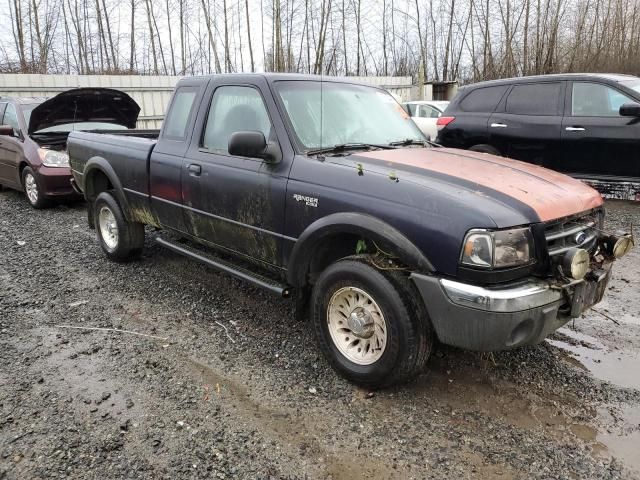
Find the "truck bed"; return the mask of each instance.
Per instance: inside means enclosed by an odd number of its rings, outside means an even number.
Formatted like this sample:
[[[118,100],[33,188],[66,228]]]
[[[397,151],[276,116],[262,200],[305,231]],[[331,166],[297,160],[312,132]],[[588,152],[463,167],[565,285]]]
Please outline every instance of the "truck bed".
[[[157,141],[159,130],[124,130],[105,133],[83,132],[71,132],[69,135],[68,150],[72,172],[77,185],[84,192],[84,172],[88,162],[108,158],[108,162],[115,172],[124,189],[132,191],[145,195],[149,195],[148,178],[148,165],[149,157]]]

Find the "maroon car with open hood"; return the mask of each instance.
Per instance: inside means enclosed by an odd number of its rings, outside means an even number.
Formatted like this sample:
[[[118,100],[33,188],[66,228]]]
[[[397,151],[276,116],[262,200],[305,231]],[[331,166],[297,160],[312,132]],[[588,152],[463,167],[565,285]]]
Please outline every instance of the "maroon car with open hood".
[[[70,181],[72,177],[66,147],[67,137],[71,131],[104,131],[125,130],[135,128],[140,108],[130,96],[117,90],[101,88],[81,88],[63,92],[49,99],[0,97],[0,185],[25,192],[28,201],[34,208],[43,208],[54,199],[80,197],[73,189]]]

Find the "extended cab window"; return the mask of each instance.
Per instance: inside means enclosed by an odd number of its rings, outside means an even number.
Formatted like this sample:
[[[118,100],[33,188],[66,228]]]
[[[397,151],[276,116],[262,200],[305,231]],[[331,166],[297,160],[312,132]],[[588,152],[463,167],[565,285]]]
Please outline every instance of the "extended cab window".
[[[508,87],[504,85],[502,86],[485,87],[476,89],[469,93],[460,103],[460,110],[467,112],[472,112],[493,113],[505,92]]]
[[[266,107],[260,94],[255,88],[243,86],[223,86],[216,89],[212,100],[203,136],[202,146],[208,150],[227,153],[229,138],[233,133],[241,131],[257,131],[262,132],[267,140],[271,137],[271,124]]]
[[[506,113],[525,115],[558,115],[559,99],[561,91],[561,83],[556,83],[545,83],[533,84],[515,85],[509,94],[506,103]]]
[[[171,107],[165,120],[164,133],[164,137],[177,140],[182,140],[185,138],[186,128],[197,92],[197,87],[180,87],[176,90]]]
[[[600,84],[585,82],[574,82],[572,90],[572,116],[619,116],[619,108],[625,103],[635,103],[634,100],[617,90],[613,88]]]

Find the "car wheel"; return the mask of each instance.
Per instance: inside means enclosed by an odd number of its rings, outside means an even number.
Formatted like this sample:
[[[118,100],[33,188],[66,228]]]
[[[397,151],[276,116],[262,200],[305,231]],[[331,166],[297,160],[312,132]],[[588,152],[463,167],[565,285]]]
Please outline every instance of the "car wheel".
[[[38,209],[45,208],[49,203],[48,199],[43,194],[35,174],[33,170],[29,167],[24,167],[22,174],[22,182],[26,198],[32,207]]]
[[[431,352],[433,336],[428,315],[416,291],[407,276],[395,271],[381,271],[367,261],[367,256],[355,256],[338,261],[322,272],[313,288],[312,297],[312,320],[319,347],[333,368],[350,381],[367,388],[381,388],[408,381],[422,371]]]
[[[107,192],[103,192],[99,194],[94,203],[94,215],[98,239],[103,250],[110,259],[117,261],[124,261],[132,259],[140,255],[144,244],[144,226],[139,223],[128,222],[125,218],[123,213],[119,205],[111,193]]]
[[[498,156],[502,156],[502,155],[499,150],[490,145],[483,144],[479,144],[473,146],[469,148],[469,151],[472,151],[482,153],[486,153]]]

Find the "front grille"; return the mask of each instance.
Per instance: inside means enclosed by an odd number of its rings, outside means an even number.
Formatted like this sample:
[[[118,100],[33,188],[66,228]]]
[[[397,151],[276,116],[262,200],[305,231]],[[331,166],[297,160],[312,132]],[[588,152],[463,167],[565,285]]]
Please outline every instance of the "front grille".
[[[563,254],[570,249],[575,247],[585,249],[591,251],[596,247],[598,233],[598,229],[601,228],[601,211],[595,211],[587,214],[555,220],[545,224],[545,234],[549,256],[553,259]]]

